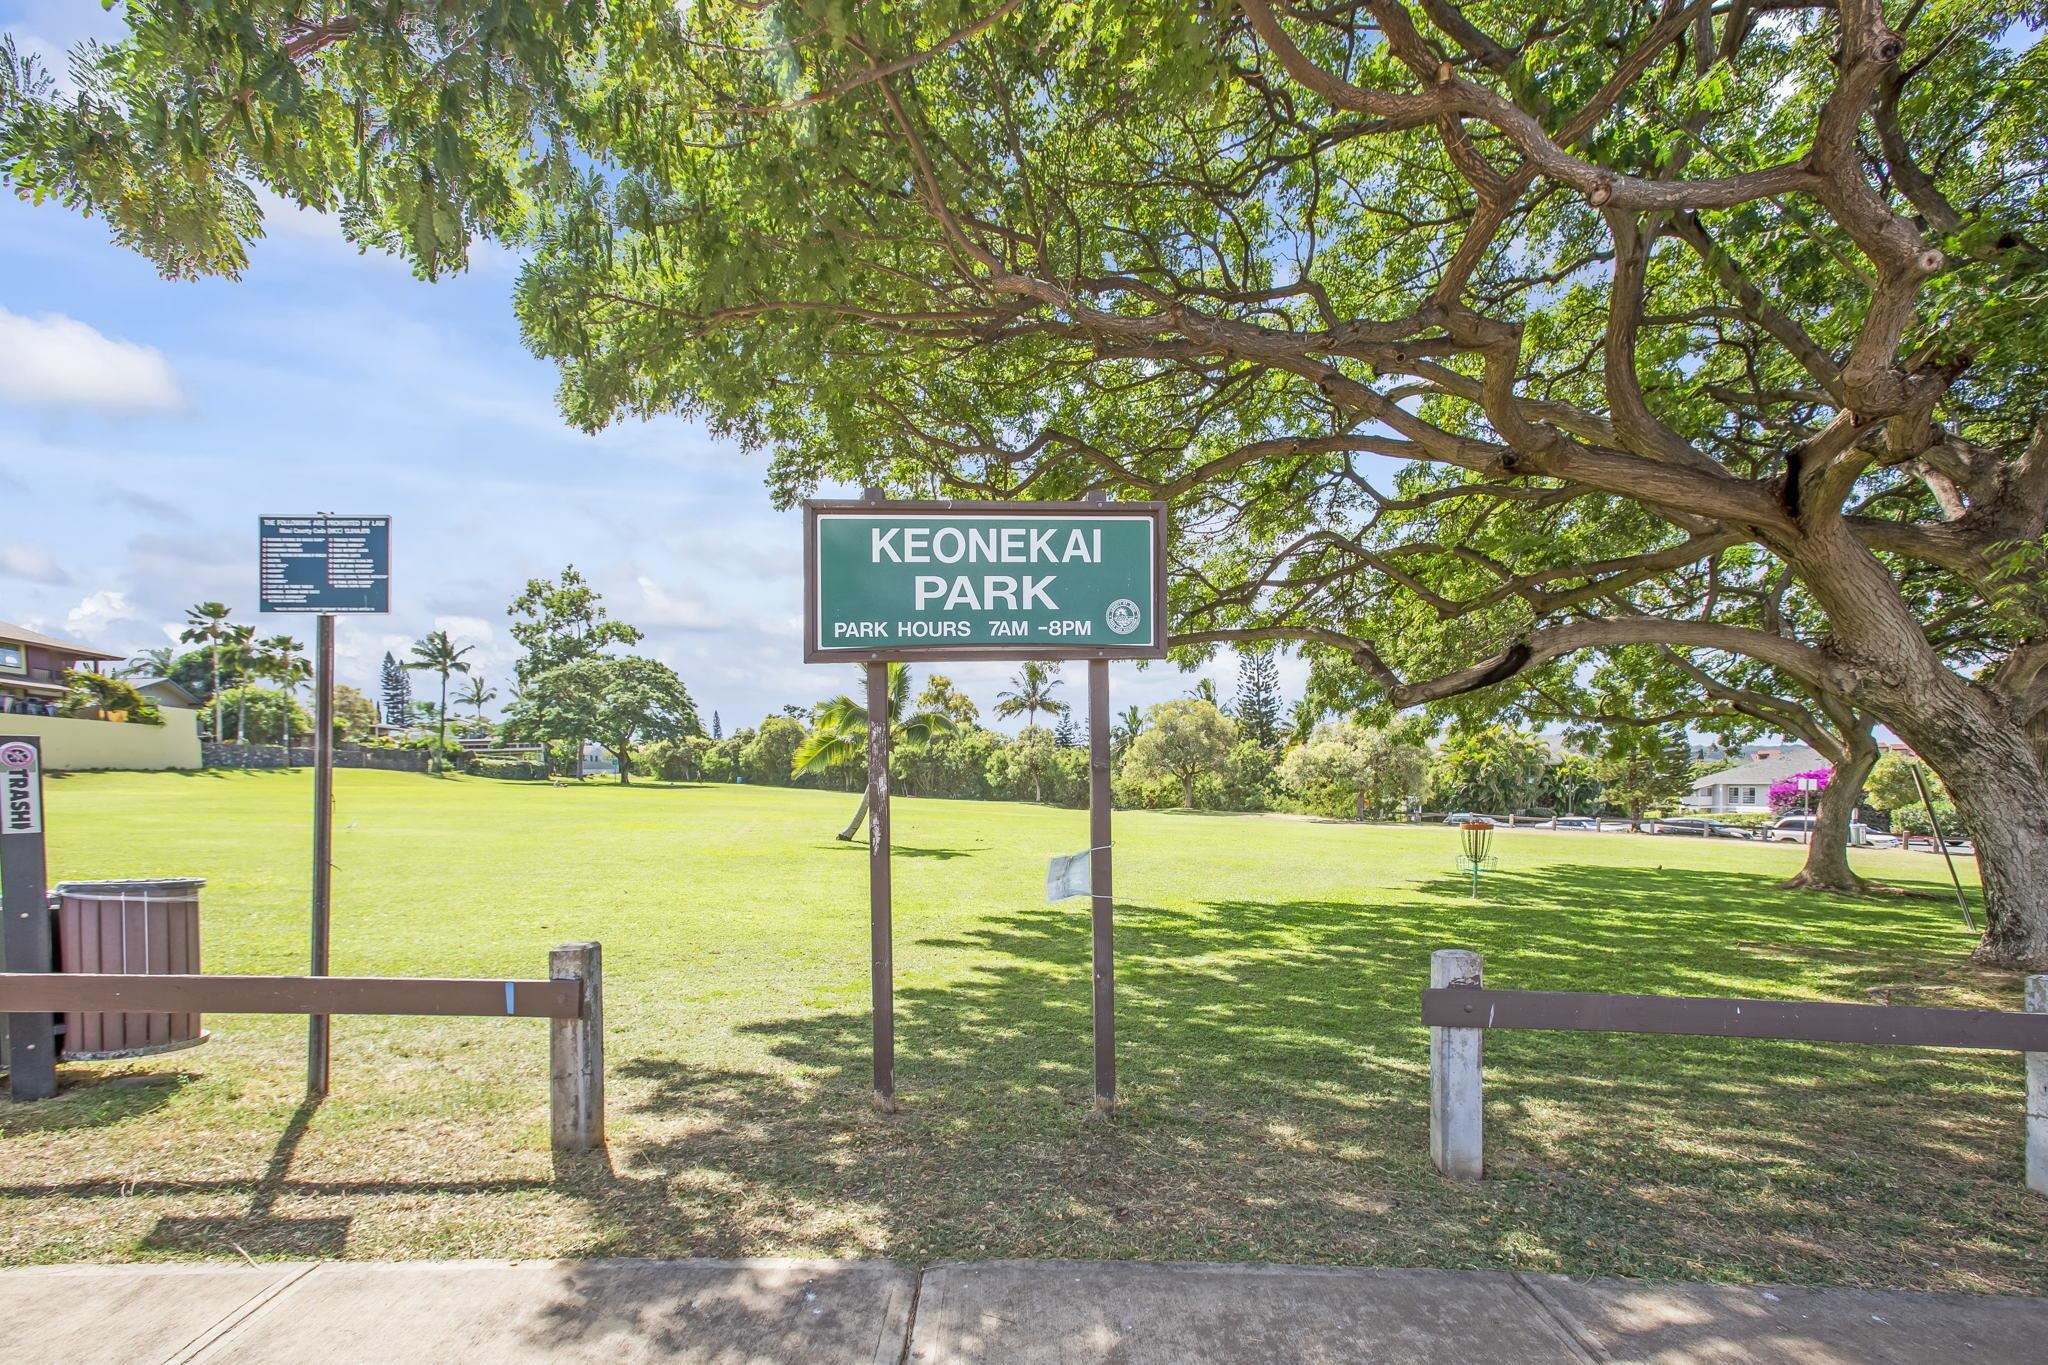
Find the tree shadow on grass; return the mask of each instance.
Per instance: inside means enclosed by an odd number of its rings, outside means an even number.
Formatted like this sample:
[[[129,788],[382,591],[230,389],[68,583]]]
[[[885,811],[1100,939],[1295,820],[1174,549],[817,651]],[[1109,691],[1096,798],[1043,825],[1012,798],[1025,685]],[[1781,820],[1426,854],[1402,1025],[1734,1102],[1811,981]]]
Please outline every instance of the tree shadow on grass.
[[[59,1133],[108,1127],[147,1115],[165,1106],[183,1086],[200,1078],[197,1073],[183,1070],[106,1073],[87,1068],[59,1064],[57,1096],[32,1103],[15,1103],[0,1097],[0,1138],[17,1138],[39,1133]]]
[[[941,847],[915,846],[891,843],[891,857],[949,861],[954,859],[972,857],[982,850]],[[813,846],[820,851],[853,851],[866,855],[869,851],[867,842],[863,839],[858,841],[843,842],[837,841]]]
[[[138,1245],[144,1250],[218,1256],[234,1250],[249,1258],[258,1255],[298,1258],[333,1258],[345,1251],[350,1218],[346,1215],[312,1218],[279,1216],[274,1208],[284,1191],[292,1160],[320,1105],[319,1098],[308,1098],[297,1107],[275,1146],[263,1174],[254,1185],[247,1214],[219,1216],[162,1215]]]
[[[972,949],[981,966],[953,984],[897,992],[899,1115],[878,1115],[868,1103],[869,1021],[864,1011],[819,1012],[747,1026],[785,1066],[759,1072],[640,1057],[615,1069],[645,1134],[591,1198],[601,1231],[593,1254],[887,1254],[912,1263],[952,1257],[1049,1256],[1507,1266],[1596,1274],[2048,1290],[2048,1239],[2020,1177],[2020,1070],[2012,1056],[1755,1041],[1520,1033],[1488,1039],[1490,1176],[1476,1187],[1442,1182],[1428,1164],[1426,1034],[1418,1015],[1430,949],[1455,944],[1485,951],[1496,983],[1560,988],[1852,998],[1882,981],[1914,981],[1940,939],[1921,908],[1877,901],[1817,916],[1812,901],[1739,874],[1562,870],[1519,873],[1503,902],[1426,907],[1331,900],[1221,901],[1190,909],[1119,906],[1117,984],[1122,1107],[1112,1122],[1091,1121],[1088,917],[1059,909],[1017,911],[924,947]]]
[[[508,1195],[552,1190],[556,1186],[548,1180],[514,1179],[418,1181],[293,1180],[290,1169],[322,1103],[319,1099],[302,1100],[283,1127],[260,1176],[197,1179],[91,1179],[61,1184],[0,1185],[0,1199],[126,1200],[144,1198],[247,1196],[246,1212],[222,1215],[162,1214],[137,1245],[148,1252],[220,1258],[235,1256],[297,1259],[338,1257],[346,1253],[351,1214],[313,1217],[281,1215],[276,1208],[284,1199],[389,1197],[403,1201],[428,1196]],[[77,1124],[56,1124],[37,1131],[52,1131]],[[174,1073],[180,1082],[193,1078],[187,1073]]]

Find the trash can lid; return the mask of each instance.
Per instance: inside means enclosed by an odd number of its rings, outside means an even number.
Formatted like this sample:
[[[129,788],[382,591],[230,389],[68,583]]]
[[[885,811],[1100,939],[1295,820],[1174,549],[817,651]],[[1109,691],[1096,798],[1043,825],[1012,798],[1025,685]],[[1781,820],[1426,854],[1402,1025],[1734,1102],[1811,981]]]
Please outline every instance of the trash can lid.
[[[172,895],[196,890],[206,884],[206,878],[137,878],[133,879],[64,881],[57,883],[54,889],[61,895],[72,894],[84,896],[103,895]]]

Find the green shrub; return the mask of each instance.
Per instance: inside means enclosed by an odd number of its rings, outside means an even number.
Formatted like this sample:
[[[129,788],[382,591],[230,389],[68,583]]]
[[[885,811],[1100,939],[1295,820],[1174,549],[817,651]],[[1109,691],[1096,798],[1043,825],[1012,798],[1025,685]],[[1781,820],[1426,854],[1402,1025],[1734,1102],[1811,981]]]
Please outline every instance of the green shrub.
[[[126,681],[91,672],[74,670],[63,675],[68,690],[60,702],[60,714],[71,717],[102,718],[123,712],[128,723],[161,726],[164,722],[156,703],[140,693]]]
[[[535,761],[514,759],[474,758],[469,761],[466,771],[476,776],[516,780],[539,780],[547,776],[544,766]]]

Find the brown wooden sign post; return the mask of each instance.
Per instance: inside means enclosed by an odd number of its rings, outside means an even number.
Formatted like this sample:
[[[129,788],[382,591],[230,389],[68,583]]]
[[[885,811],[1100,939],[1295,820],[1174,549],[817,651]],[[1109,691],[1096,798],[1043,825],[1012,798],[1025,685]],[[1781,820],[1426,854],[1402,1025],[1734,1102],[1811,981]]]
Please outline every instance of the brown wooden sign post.
[[[872,1090],[876,1104],[886,1112],[894,1112],[893,920],[889,774],[890,732],[888,666],[884,661],[866,664],[867,756],[870,855],[869,862],[871,938]]]
[[[1097,1107],[1107,1112],[1114,1109],[1116,1087],[1114,987],[1114,923],[1111,768],[1109,746],[1109,661],[1094,658],[1089,661],[1090,832],[1091,924],[1093,975],[1094,1094]]]
[[[889,663],[925,660],[1087,660],[1089,668],[1090,813],[1088,854],[1093,962],[1094,1103],[1106,1112],[1115,1104],[1114,941],[1108,667],[1110,660],[1164,658],[1166,510],[1164,503],[887,502],[873,492],[861,501],[815,500],[805,503],[805,662],[857,662],[866,668],[873,1084],[875,1102],[886,1111],[894,1111],[893,915],[890,866]]]

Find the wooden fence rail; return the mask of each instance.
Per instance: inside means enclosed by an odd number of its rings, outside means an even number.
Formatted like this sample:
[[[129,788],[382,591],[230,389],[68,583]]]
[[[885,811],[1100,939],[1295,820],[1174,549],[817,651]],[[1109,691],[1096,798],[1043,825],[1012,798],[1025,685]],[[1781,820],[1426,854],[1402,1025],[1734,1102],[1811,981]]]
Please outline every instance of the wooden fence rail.
[[[2027,1054],[2027,1095],[2025,1113],[2027,1184],[2048,1196],[2048,975],[2027,978],[2024,1012],[2013,1012],[1819,1002],[1484,989],[1480,955],[1464,950],[1439,950],[1432,955],[1430,986],[1422,992],[1422,1020],[1430,1028],[1432,1160],[1440,1172],[1454,1179],[1477,1180],[1483,1176],[1483,1034],[1494,1029],[1588,1031],[2009,1050]]]
[[[360,1014],[574,1018],[581,1012],[582,986],[578,981],[408,978],[54,973],[0,973],[0,1012],[61,1011],[286,1014]]]
[[[557,1149],[588,1150],[604,1143],[601,949],[597,943],[576,943],[551,950],[549,978],[498,980],[421,978],[49,973],[0,973],[0,1013],[80,1012],[406,1015],[541,1018],[550,1022],[551,1135]]]

